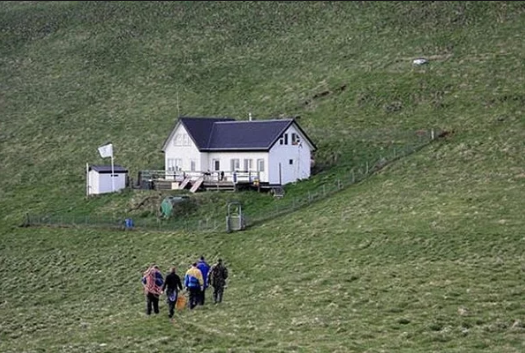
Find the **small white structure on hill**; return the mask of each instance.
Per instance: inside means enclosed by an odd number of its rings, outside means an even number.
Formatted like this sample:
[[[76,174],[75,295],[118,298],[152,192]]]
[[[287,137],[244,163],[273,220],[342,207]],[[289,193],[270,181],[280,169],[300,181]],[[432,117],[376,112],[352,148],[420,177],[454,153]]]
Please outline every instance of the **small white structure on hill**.
[[[113,165],[113,174],[111,165],[87,165],[87,195],[109,193],[124,189],[126,186],[128,174],[128,170],[118,165]]]

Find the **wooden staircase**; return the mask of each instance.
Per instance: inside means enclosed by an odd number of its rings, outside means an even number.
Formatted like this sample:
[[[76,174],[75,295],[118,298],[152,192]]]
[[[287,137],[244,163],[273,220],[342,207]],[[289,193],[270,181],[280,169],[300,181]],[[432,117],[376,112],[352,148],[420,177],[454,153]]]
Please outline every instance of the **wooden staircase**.
[[[190,190],[190,192],[195,193],[200,187],[204,181],[204,179],[205,178],[201,177],[193,184]]]
[[[179,189],[184,189],[187,185],[189,183],[190,179],[189,177],[186,177],[181,183],[179,186]]]

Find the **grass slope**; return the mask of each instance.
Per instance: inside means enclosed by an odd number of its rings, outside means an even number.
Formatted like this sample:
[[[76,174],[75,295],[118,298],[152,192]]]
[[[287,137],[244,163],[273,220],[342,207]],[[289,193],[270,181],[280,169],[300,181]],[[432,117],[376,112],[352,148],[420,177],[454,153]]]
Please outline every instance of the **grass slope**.
[[[167,352],[177,348],[182,351],[237,352],[290,351],[349,352],[522,352],[525,333],[523,302],[524,249],[522,208],[524,176],[523,81],[523,2],[317,2],[307,3],[147,2],[5,2],[0,4],[1,52],[0,78],[2,115],[0,119],[0,218],[0,352]],[[300,114],[302,125],[320,146],[319,162],[328,163],[338,156],[338,165],[344,164],[348,137],[359,129],[413,130],[436,125],[454,131],[450,137],[388,167],[367,180],[314,205],[240,233],[224,234],[133,232],[17,227],[26,211],[95,215],[110,204],[127,205],[132,195],[120,195],[84,201],[84,163],[100,162],[95,147],[111,139],[115,145],[117,161],[135,171],[163,165],[159,150],[177,115],[177,94],[182,114],[247,116],[249,110],[257,117]],[[181,313],[176,325],[168,325],[165,305],[161,317],[145,318],[139,281],[142,269],[154,260],[165,269],[176,263],[181,273],[199,254],[226,259],[232,274],[224,304]],[[429,65],[415,69],[410,62],[421,55],[430,59]],[[346,83],[346,90],[313,100],[315,93],[336,89]]]

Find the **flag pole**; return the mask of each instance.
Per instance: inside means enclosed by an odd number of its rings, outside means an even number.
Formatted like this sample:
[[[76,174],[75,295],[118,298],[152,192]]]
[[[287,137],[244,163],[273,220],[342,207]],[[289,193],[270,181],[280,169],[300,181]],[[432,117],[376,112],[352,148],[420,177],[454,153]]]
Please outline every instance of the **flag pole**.
[[[89,180],[89,165],[90,164],[86,163],[86,198],[90,197],[89,196],[89,189],[90,185]]]
[[[111,174],[112,188],[112,192],[116,191],[115,190],[114,185],[114,161],[113,154],[112,152],[111,159]]]

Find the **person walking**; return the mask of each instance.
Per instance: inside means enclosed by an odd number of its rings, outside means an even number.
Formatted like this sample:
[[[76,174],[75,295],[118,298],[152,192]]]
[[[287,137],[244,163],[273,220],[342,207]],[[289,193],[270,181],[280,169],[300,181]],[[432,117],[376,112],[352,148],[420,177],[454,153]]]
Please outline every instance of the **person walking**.
[[[197,264],[195,261],[187,271],[185,275],[184,284],[185,288],[189,291],[189,308],[194,309],[199,303],[200,293],[203,289],[204,285],[203,277],[201,271],[197,268]]]
[[[168,318],[173,319],[175,306],[178,296],[179,291],[183,289],[180,277],[178,275],[176,272],[176,267],[172,266],[169,273],[166,277],[165,281],[161,290],[166,294],[166,298],[168,306],[169,313]]]
[[[214,304],[222,303],[224,289],[226,285],[226,280],[228,277],[228,269],[223,263],[222,259],[219,258],[217,263],[212,266],[209,271],[208,278],[209,282],[214,289],[213,294],[213,298]]]
[[[162,287],[164,283],[163,277],[157,265],[153,264],[144,273],[142,279],[142,283],[143,285],[147,303],[146,304],[146,314],[151,316],[152,310],[155,314],[159,314],[159,297],[162,292]]]
[[[205,260],[204,256],[201,256],[199,261],[197,263],[197,268],[201,271],[203,279],[204,284],[200,294],[199,301],[199,305],[204,305],[205,301],[205,296],[206,288],[207,290],[209,284],[208,281],[208,273],[210,269],[210,267],[206,261]]]

